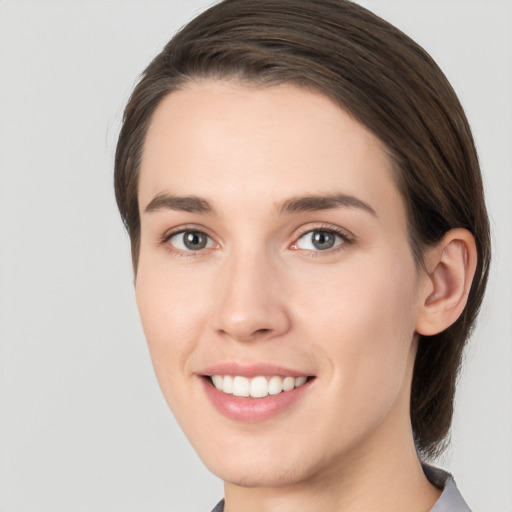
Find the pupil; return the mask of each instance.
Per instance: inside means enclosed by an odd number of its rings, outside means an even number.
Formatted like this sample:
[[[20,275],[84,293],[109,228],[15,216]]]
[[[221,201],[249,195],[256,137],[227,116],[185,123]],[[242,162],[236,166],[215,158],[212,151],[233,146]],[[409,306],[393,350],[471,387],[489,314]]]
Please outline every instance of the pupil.
[[[318,249],[328,249],[333,247],[335,241],[335,237],[331,233],[325,232],[314,232],[312,239],[313,245]]]
[[[184,235],[184,243],[187,248],[193,250],[203,249],[206,245],[206,237],[203,233],[197,232],[186,232]]]

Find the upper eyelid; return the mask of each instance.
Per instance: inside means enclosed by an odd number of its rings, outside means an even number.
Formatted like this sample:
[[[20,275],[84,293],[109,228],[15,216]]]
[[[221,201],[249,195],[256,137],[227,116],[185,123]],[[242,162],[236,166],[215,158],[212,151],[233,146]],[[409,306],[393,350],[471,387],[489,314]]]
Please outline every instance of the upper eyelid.
[[[354,234],[350,231],[345,228],[332,224],[322,223],[319,225],[311,225],[315,223],[311,223],[301,227],[298,232],[294,236],[294,241],[306,234],[311,232],[318,231],[325,231],[334,233],[346,238],[350,240],[354,240],[356,238]]]
[[[289,237],[292,241],[287,245],[289,246],[296,243],[303,236],[308,233],[316,231],[325,231],[333,233],[345,239],[346,241],[351,242],[355,240],[356,236],[347,229],[337,225],[323,222],[319,223],[310,222],[295,230]],[[218,240],[216,236],[212,234],[211,230],[200,224],[186,224],[171,228],[165,231],[160,238],[160,243],[167,243],[172,236],[189,231],[197,231],[203,233],[210,238],[219,246],[223,245]]]
[[[350,239],[342,233],[336,231],[326,230],[309,230],[311,231],[306,231],[303,235],[299,236],[290,246],[296,250],[300,248],[299,245],[306,236],[311,237],[315,233],[327,233],[340,241],[340,243],[337,243],[333,248],[339,245],[352,242]],[[326,249],[325,252],[326,252],[330,249]],[[304,250],[310,250],[308,249],[301,249]]]
[[[203,233],[211,239],[216,241],[210,230],[203,226],[194,224],[190,224],[188,225],[183,225],[172,228],[165,230],[161,237],[161,241],[165,241],[173,236],[178,234],[190,231],[194,231]]]
[[[218,247],[220,245],[213,236],[210,235],[204,227],[190,226],[180,226],[166,230],[157,242],[157,246],[162,246],[168,251],[177,256],[198,257],[205,254],[205,251],[215,249],[217,247],[206,247],[195,250],[185,250],[175,246],[175,245],[169,242],[174,236],[189,232],[199,232],[203,234],[213,242]]]

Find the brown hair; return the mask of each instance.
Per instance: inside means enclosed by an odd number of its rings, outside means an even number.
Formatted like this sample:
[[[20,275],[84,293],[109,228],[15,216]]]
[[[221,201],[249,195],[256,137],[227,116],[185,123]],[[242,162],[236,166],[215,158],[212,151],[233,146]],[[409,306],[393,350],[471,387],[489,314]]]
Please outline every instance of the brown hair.
[[[439,241],[448,230],[457,227],[467,228],[475,237],[478,254],[478,264],[466,308],[456,322],[440,334],[420,339],[412,383],[411,419],[418,449],[424,457],[434,456],[443,449],[451,423],[456,382],[464,346],[472,328],[484,294],[490,261],[489,227],[478,160],[470,128],[460,103],[444,75],[429,55],[405,34],[364,8],[345,0],[225,0],[204,12],[179,31],[145,70],[126,108],[115,159],[115,193],[121,215],[130,236],[134,268],[136,273],[140,239],[140,224],[137,191],[139,166],[145,135],[155,109],[166,95],[191,81],[207,78],[234,79],[243,83],[265,86],[286,82],[319,91],[348,111],[385,143],[395,165],[397,183],[407,208],[411,248],[420,267],[425,248]]]

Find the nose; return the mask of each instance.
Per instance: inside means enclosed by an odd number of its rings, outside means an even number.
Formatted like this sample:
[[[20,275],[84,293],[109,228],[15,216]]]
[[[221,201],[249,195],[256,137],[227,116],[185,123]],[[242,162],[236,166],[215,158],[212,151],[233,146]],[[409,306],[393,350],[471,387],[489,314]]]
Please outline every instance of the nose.
[[[276,338],[286,333],[290,328],[291,322],[287,307],[282,277],[268,255],[245,252],[232,257],[225,261],[221,272],[218,277],[214,323],[215,330],[222,335],[240,342],[247,342],[262,339]]]

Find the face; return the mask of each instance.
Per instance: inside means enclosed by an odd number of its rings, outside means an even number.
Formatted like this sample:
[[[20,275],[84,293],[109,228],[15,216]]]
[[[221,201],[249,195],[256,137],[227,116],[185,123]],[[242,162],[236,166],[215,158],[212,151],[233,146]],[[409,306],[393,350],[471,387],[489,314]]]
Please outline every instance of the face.
[[[148,130],[140,170],[139,197],[141,221],[141,244],[135,294],[157,377],[168,404],[204,463],[225,481],[250,486],[278,486],[307,481],[334,470],[341,471],[375,463],[377,457],[389,457],[409,432],[409,390],[415,351],[415,324],[419,309],[418,278],[407,235],[407,222],[403,203],[393,179],[391,163],[377,138],[324,96],[287,85],[261,89],[224,82],[205,81],[172,93],[158,107]]]

